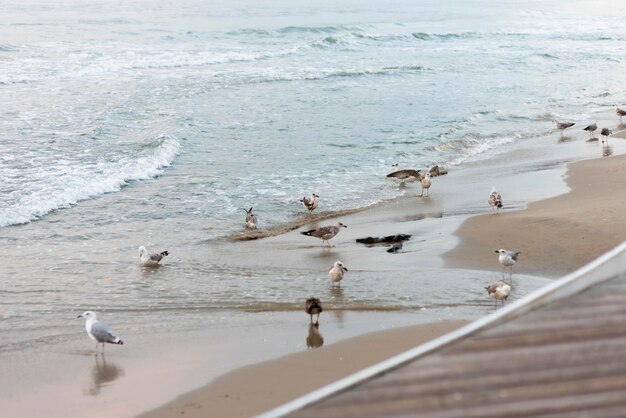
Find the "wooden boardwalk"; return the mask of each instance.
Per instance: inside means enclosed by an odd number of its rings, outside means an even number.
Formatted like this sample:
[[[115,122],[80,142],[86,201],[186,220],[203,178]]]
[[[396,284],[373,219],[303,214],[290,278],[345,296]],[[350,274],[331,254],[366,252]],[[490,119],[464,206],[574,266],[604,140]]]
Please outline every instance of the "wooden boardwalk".
[[[302,417],[430,417],[434,418],[471,417],[626,417],[626,272],[571,295],[552,300],[473,332],[425,355],[377,373],[370,377],[277,416]]]

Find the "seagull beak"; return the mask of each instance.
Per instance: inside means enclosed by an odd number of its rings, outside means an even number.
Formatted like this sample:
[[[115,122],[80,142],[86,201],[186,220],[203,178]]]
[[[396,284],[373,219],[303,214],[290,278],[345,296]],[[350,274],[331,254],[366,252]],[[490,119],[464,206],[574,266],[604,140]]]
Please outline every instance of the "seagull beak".
[[[344,271],[348,271],[348,268],[344,267],[343,268]]]
[[[77,318],[82,318],[83,317],[82,314],[80,315],[78,315]]]
[[[496,249],[495,253],[499,253],[498,249],[497,251]]]

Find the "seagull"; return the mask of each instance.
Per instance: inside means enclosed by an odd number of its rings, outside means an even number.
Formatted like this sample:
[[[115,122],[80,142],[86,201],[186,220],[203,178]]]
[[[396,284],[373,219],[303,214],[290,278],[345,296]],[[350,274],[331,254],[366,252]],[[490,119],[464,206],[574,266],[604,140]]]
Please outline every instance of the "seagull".
[[[502,207],[503,206],[502,201],[501,195],[496,191],[495,187],[492,187],[488,200],[488,204],[492,207],[492,211],[497,214],[498,213],[498,209]]]
[[[322,239],[322,246],[325,241],[330,245],[332,245],[328,241],[338,234],[341,228],[342,227],[347,228],[347,226],[339,222],[335,225],[326,226],[302,232],[300,233],[307,236],[312,236],[317,238]]]
[[[430,172],[427,172],[424,177],[420,181],[422,187],[422,191],[421,192],[418,196],[423,196],[424,194],[424,190],[426,190],[426,196],[429,196],[428,191],[432,184]]]
[[[560,130],[561,132],[561,138],[563,135],[563,131],[568,128],[575,125],[575,123],[573,122],[560,122],[556,120],[554,120],[552,121],[556,123],[556,128]]]
[[[310,319],[312,324],[318,324],[319,322],[319,315],[323,310],[321,301],[317,298],[311,297],[306,300],[305,307],[305,312],[310,315]],[[315,323],[313,323],[313,315],[317,315]]]
[[[502,281],[497,281],[490,284],[489,286],[485,287],[489,296],[495,300],[497,307],[497,302],[500,301],[504,304],[504,302],[510,294],[511,290],[511,286]]]
[[[601,131],[601,135],[605,138],[602,141],[604,144],[605,140],[607,144],[608,142],[608,136],[613,134],[612,130],[611,130],[607,128],[603,128]]]
[[[395,178],[399,180],[401,184],[409,180],[421,180],[423,177],[420,172],[422,170],[417,170],[409,169],[399,170],[399,164],[396,163],[392,166],[396,168],[396,171],[390,173],[385,177]]]
[[[96,342],[96,356],[98,344],[102,343],[102,354],[104,351],[104,344],[107,343],[123,345],[123,341],[119,337],[115,336],[107,325],[97,320],[95,311],[86,311],[77,317],[79,318],[86,318],[85,328],[90,338]]]
[[[257,221],[256,217],[252,212],[253,207],[252,207],[248,210],[244,209],[245,213],[246,211],[245,224],[246,228],[251,229],[256,229],[257,227]]]
[[[399,243],[392,244],[394,245],[388,249],[387,250],[388,253],[392,253],[396,254],[400,252],[401,252],[403,245],[401,242]]]
[[[303,206],[310,211],[312,211],[317,208],[318,204],[317,198],[320,196],[315,193],[311,193],[311,197],[309,198],[304,197],[304,198],[299,201],[302,202]]]
[[[518,255],[522,253],[519,252],[511,251],[504,249],[500,249],[495,251],[495,253],[499,253],[498,261],[503,267],[503,275],[504,277],[504,272],[507,267],[509,268],[510,272],[509,278],[512,279],[512,269],[517,260]]]
[[[622,117],[625,116],[626,116],[626,110],[621,109],[618,107],[616,107],[615,111],[619,118],[620,125],[622,122]]]
[[[143,267],[154,267],[159,265],[159,263],[164,257],[169,255],[169,251],[164,251],[160,253],[149,254],[148,250],[144,246],[140,246],[138,250],[139,250],[140,254],[140,261]]]
[[[589,132],[590,136],[590,138],[594,138],[594,133],[597,129],[597,121],[590,125],[589,125],[582,130],[584,130]]]
[[[340,282],[343,278],[344,274],[345,271],[349,270],[343,265],[342,261],[336,261],[333,266],[328,272],[328,276],[331,281],[334,287],[335,283],[340,287]]]

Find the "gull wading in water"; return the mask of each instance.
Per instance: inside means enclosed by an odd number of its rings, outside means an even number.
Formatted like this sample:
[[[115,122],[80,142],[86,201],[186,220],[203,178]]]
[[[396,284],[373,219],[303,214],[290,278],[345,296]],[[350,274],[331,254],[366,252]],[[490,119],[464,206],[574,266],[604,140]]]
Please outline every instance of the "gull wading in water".
[[[575,125],[575,123],[573,122],[560,122],[556,120],[554,120],[552,121],[556,124],[556,128],[560,130],[561,132],[561,137],[563,137],[563,131],[568,128]]]
[[[318,205],[318,201],[317,200],[320,196],[315,193],[311,193],[310,199],[305,197],[299,201],[303,204],[303,205],[308,211],[312,211],[316,209]]]
[[[495,300],[496,306],[499,300],[503,304],[510,294],[511,290],[511,286],[502,281],[496,281],[491,284],[485,288],[488,294],[491,298]]]
[[[497,192],[495,187],[492,187],[488,200],[488,204],[492,207],[492,212],[497,213],[499,209],[503,206],[502,201],[501,195]]]
[[[499,263],[503,266],[503,278],[505,273],[506,268],[509,268],[509,273],[510,271],[509,277],[511,280],[512,276],[512,270],[513,266],[516,262],[519,254],[522,254],[519,252],[511,251],[504,249],[499,249],[494,252],[499,254],[498,259]]]
[[[603,137],[602,142],[605,143],[605,142],[608,143],[608,136],[611,135],[612,135],[613,131],[608,128],[604,128],[601,130],[601,134]]]
[[[323,310],[321,301],[317,298],[311,297],[306,300],[305,307],[305,312],[310,315],[310,320],[312,324],[317,325],[319,324],[319,315]],[[313,315],[317,315],[316,321],[313,323]]]
[[[582,130],[588,131],[590,135],[590,139],[593,138],[594,138],[594,133],[597,129],[597,121],[590,125],[589,125]]]
[[[253,207],[252,206],[249,210],[243,209],[246,213],[245,220],[245,224],[246,228],[251,229],[256,229],[257,227],[257,221],[256,217],[252,212]]]
[[[430,172],[427,172],[423,178],[420,181],[422,189],[421,193],[418,195],[419,197],[424,196],[424,191],[426,191],[426,196],[429,196],[429,189],[432,185],[431,176]]]
[[[333,286],[336,284],[340,287],[340,282],[343,278],[344,272],[349,270],[343,265],[342,261],[336,261],[333,266],[328,272],[328,276]]]
[[[626,116],[626,110],[621,109],[618,107],[616,107],[615,111],[617,115],[619,118],[619,122],[621,125],[622,121],[622,117],[625,116]]]
[[[325,241],[330,245],[332,245],[328,241],[338,234],[341,228],[347,228],[347,226],[339,222],[335,225],[327,226],[302,232],[300,233],[303,235],[310,236],[322,239],[322,246]]]
[[[138,250],[139,250],[140,254],[140,261],[143,267],[154,267],[159,265],[159,263],[164,257],[169,255],[169,251],[164,251],[160,253],[156,253],[150,254],[144,246],[140,246]]]
[[[96,341],[96,346],[95,350],[97,356],[97,350],[98,344],[102,344],[102,354],[104,351],[104,344],[107,343],[123,345],[123,341],[119,337],[115,336],[107,325],[97,320],[95,311],[86,311],[77,317],[79,318],[86,318],[85,327],[88,335],[92,340]]]
[[[401,185],[408,180],[421,180],[423,177],[420,172],[422,170],[407,169],[399,170],[399,164],[396,163],[392,166],[396,168],[396,171],[390,173],[385,177],[391,178],[395,178],[400,180]]]

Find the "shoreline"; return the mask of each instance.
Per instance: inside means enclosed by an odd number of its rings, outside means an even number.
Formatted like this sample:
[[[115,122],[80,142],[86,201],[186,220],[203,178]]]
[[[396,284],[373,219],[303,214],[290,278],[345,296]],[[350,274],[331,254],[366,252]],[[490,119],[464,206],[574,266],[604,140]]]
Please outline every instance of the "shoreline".
[[[523,209],[492,215],[488,213],[468,217],[453,233],[460,239],[458,245],[442,255],[446,267],[492,271],[498,267],[492,247],[506,246],[511,243],[520,245],[523,256],[515,270],[514,279],[521,281],[519,274],[539,273],[555,277],[578,268],[620,242],[626,237],[626,228],[613,229],[612,224],[626,225],[626,193],[617,194],[614,200],[605,198],[616,186],[619,191],[619,178],[626,174],[626,154],[612,157],[576,161],[567,164],[565,180],[570,190],[563,194],[530,203]],[[249,416],[263,412],[347,375],[353,371],[330,374],[312,384],[302,381],[300,373],[308,376],[312,354],[331,362],[330,369],[342,362],[326,352],[336,350],[354,355],[368,350],[361,350],[361,341],[366,338],[384,344],[398,344],[391,331],[383,331],[351,338],[314,351],[296,353],[273,360],[238,369],[217,378],[205,386],[183,395],[161,407],[140,415],[141,418],[161,418],[181,414],[192,417],[223,416]],[[440,334],[433,332],[429,338],[415,339],[408,346],[400,345],[393,350],[396,354],[420,344]],[[405,328],[393,332],[419,332],[424,327],[439,327],[447,323],[439,322]],[[270,389],[257,384],[258,376],[273,376],[279,372]],[[599,229],[590,216],[601,210],[606,224]],[[574,238],[582,233],[588,234],[580,245],[572,245]],[[586,189],[587,182],[603,185],[594,188],[591,196]],[[355,371],[376,363],[376,359],[372,358],[367,362],[363,362]],[[549,231],[540,235],[535,228],[545,228],[547,223],[551,225]],[[561,240],[571,251],[550,249],[559,246]],[[613,239],[603,240],[609,230],[614,230]],[[392,356],[390,351],[378,359],[381,361]],[[523,246],[520,244],[532,236],[536,238]],[[607,175],[607,171],[614,174],[607,180],[599,181]],[[459,326],[466,322],[450,323]],[[523,226],[529,222],[534,228]],[[285,237],[275,237],[279,242]],[[290,373],[283,370],[297,370]],[[533,246],[541,252],[534,251]]]

